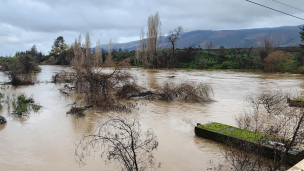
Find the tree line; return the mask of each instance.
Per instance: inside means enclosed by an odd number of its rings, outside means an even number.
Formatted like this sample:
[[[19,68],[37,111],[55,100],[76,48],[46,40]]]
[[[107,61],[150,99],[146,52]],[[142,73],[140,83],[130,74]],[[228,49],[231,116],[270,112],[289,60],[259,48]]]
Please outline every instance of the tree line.
[[[201,49],[200,44],[198,47],[194,44],[182,49],[177,49],[176,45],[183,32],[183,28],[180,26],[170,31],[166,37],[166,39],[162,39],[161,30],[161,21],[158,13],[155,14],[148,17],[147,24],[147,29],[146,34],[143,28],[140,33],[140,45],[133,51],[112,48],[111,40],[107,51],[99,47],[89,49],[92,55],[100,51],[102,57],[100,60],[101,64],[105,62],[109,56],[115,64],[128,58],[131,65],[147,68],[172,68],[199,69],[251,69],[262,70],[268,72],[285,72],[304,73],[304,53],[303,55],[304,45],[300,44],[300,51],[298,52],[287,53],[282,51],[278,51],[273,47],[275,43],[266,37],[265,37],[263,41],[257,43],[259,47],[241,48],[234,48],[226,49],[222,46],[216,51],[213,50],[214,44],[211,40],[207,43],[205,49]],[[61,65],[69,65],[75,56],[73,46],[66,43],[62,35],[54,40],[48,55],[38,52],[34,44],[31,49],[24,52],[16,52],[13,58],[9,57],[0,57],[0,62],[8,62],[14,58],[18,58],[20,56],[26,56],[31,58],[38,64]],[[168,47],[160,46],[161,40],[166,40],[168,43]],[[302,26],[300,34],[301,40],[304,41],[304,29]]]

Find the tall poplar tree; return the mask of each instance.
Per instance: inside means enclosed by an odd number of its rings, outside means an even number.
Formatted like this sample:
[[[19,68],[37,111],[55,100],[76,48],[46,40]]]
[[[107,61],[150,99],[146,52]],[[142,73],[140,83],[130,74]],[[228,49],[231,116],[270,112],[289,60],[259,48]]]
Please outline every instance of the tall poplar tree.
[[[300,27],[301,32],[300,30],[299,34],[300,32],[301,41],[304,42],[304,26]],[[299,44],[299,45],[302,49],[304,52],[304,44]]]

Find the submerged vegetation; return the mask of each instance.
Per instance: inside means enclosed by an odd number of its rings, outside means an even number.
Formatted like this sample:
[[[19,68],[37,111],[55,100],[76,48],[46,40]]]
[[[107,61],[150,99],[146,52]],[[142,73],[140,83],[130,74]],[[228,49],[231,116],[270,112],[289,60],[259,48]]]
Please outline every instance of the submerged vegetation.
[[[0,108],[1,110],[3,106],[2,105],[3,99],[4,101],[5,94],[0,92]]]
[[[0,63],[0,69],[8,76],[10,80],[9,83],[13,85],[25,85],[34,84],[33,72],[34,73],[36,73],[41,71],[41,69],[30,55],[20,55],[20,56],[12,58],[9,62],[4,62]]]
[[[135,107],[132,101],[124,102],[126,98],[128,100],[135,97],[142,97],[169,101],[176,100],[182,100],[190,102],[203,102],[212,101],[211,96],[213,92],[211,87],[202,83],[185,83],[175,84],[170,82],[166,82],[162,85],[160,85],[155,89],[149,90],[136,84],[136,80],[128,71],[130,64],[129,59],[127,58],[121,61],[113,61],[112,56],[108,56],[106,61],[102,61],[103,56],[102,52],[98,50],[100,45],[98,41],[96,47],[96,51],[93,55],[90,51],[91,47],[90,37],[88,33],[86,36],[85,46],[82,46],[80,37],[72,46],[75,56],[70,64],[71,68],[71,71],[57,74],[53,76],[53,83],[61,83],[60,92],[64,94],[75,93],[83,94],[83,102],[88,105],[92,105],[96,109],[104,111],[127,111],[129,112]],[[83,112],[80,107],[73,106],[70,111],[70,113],[76,113],[80,116]],[[82,102],[78,100],[78,104]],[[110,66],[112,68],[105,68]]]
[[[39,111],[41,107],[42,106],[37,105],[34,100],[33,97],[29,97],[24,94],[25,93],[21,93],[19,94],[15,94],[13,95],[11,100],[10,103],[13,109],[13,114],[18,114],[16,115],[22,116],[27,115],[31,110],[35,112]]]
[[[84,93],[84,100],[87,104],[92,105],[97,108],[101,108],[106,111],[111,110],[123,110],[128,109],[127,106],[119,102],[119,100],[115,98],[116,92],[121,89],[125,85],[131,85],[134,81],[133,77],[125,70],[129,67],[128,59],[115,63],[115,67],[105,72],[105,63],[101,66],[100,64],[102,60],[102,55],[101,51],[96,51],[95,55],[90,52],[91,48],[91,44],[89,34],[87,34],[86,37],[85,47],[81,47],[81,39],[76,40],[73,46],[75,56],[72,61],[70,65],[72,69],[69,74],[71,79],[70,82],[64,85],[63,89],[68,89],[72,92],[79,93]],[[107,63],[113,63],[109,59]],[[98,42],[96,46],[99,46]]]
[[[5,94],[0,92],[0,109],[4,108],[3,107],[3,104],[2,104],[4,101],[7,106],[8,113],[14,116],[19,118],[19,117],[23,118],[24,117],[28,117],[30,112],[32,111],[37,112],[41,109],[41,106],[37,104],[32,96],[28,96],[24,93],[14,94],[10,96],[11,95],[5,95]]]
[[[31,111],[38,112],[41,108],[41,106],[36,103],[33,97],[29,97],[24,93],[14,94],[10,96],[8,95],[6,96],[6,100],[4,94],[0,92],[0,109],[2,109],[2,103],[5,102],[8,106],[8,112],[12,114],[14,114],[19,117],[28,116],[29,112]],[[12,110],[10,110],[10,107],[12,107]]]
[[[183,82],[179,84],[177,84],[170,82],[166,82],[162,85],[157,86],[155,95],[156,94],[157,95],[159,100],[171,101],[176,100],[182,100],[186,102],[205,102],[212,101],[213,89],[208,85],[203,83],[187,82]]]
[[[76,104],[77,103],[73,104],[70,110],[66,112],[68,114],[75,115],[79,117],[85,116],[85,113],[84,112],[89,109],[93,107],[91,104],[91,106],[77,107],[76,108]]]

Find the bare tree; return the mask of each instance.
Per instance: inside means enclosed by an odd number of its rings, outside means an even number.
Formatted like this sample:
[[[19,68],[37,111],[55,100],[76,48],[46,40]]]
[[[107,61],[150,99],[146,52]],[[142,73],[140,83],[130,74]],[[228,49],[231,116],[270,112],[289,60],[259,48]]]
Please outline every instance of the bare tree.
[[[140,47],[137,52],[138,52],[138,59],[139,63],[143,64],[144,66],[148,66],[148,63],[146,53],[146,42],[145,35],[143,27],[140,34]]]
[[[72,61],[70,65],[72,69],[68,74],[67,72],[65,77],[71,78],[69,80],[62,88],[71,90],[70,93],[81,93],[84,95],[84,99],[87,105],[94,105],[95,108],[101,108],[106,111],[109,110],[129,110],[130,105],[121,103],[118,98],[116,98],[118,90],[121,90],[124,85],[130,85],[135,84],[135,81],[131,75],[127,71],[130,64],[128,59],[115,63],[113,61],[109,61],[111,58],[111,56],[108,57],[106,64],[112,64],[115,66],[107,71],[105,71],[105,65],[100,67],[100,61],[96,59],[96,53],[94,54],[91,53],[91,46],[89,34],[87,32],[85,45],[81,47],[81,35],[78,40],[73,44],[73,48],[75,56]],[[97,42],[97,47],[99,46],[99,42]],[[98,56],[101,57],[100,53]]]
[[[257,42],[258,48],[260,55],[261,60],[263,61],[269,54],[274,44],[274,42],[270,40],[266,37],[265,37],[262,44],[262,42]]]
[[[145,35],[143,27],[140,34],[140,48],[136,50],[138,51],[138,56],[137,60],[144,66],[148,68],[154,68],[158,66],[158,55],[157,51],[160,47],[161,35],[161,24],[158,12],[153,16],[154,15],[152,15],[148,17],[147,25],[148,25],[147,37],[145,40]]]
[[[136,65],[140,65],[140,51],[138,47],[136,45],[135,53],[135,57],[134,64]]]
[[[206,47],[208,51],[213,48],[214,48],[214,44],[212,40],[210,40],[206,45]]]
[[[96,44],[95,52],[94,57],[94,61],[96,62],[94,62],[96,66],[96,67],[100,67],[101,66],[103,61],[102,62],[102,58],[101,45],[100,40],[98,40]]]
[[[199,103],[208,102],[212,101],[213,90],[212,89],[209,85],[203,83],[187,82],[182,82],[178,84],[171,82],[167,81],[162,84],[157,86],[154,91],[143,91],[145,92],[140,91],[140,88],[136,88],[133,84],[132,87],[131,85],[132,89],[130,88],[126,89],[125,92],[129,92],[131,93],[127,93],[124,97],[128,97],[126,98],[129,99],[133,97],[145,97],[149,99],[153,99],[156,98],[160,100],[170,101],[177,100],[182,100],[186,102],[195,102]]]
[[[228,146],[222,149],[223,155],[230,163],[234,170],[267,170],[271,171],[280,170],[287,170],[289,165],[294,165],[298,161],[291,160],[290,155],[301,152],[304,142],[304,128],[303,123],[304,115],[303,108],[304,104],[300,107],[293,107],[288,103],[287,99],[294,97],[293,93],[280,91],[268,91],[270,92],[265,92],[256,97],[252,96],[246,97],[251,105],[252,103],[252,109],[247,110],[241,115],[236,118],[237,124],[240,128],[252,131],[254,132],[253,138],[255,145],[244,143],[240,143],[233,140],[228,140],[224,143]],[[265,159],[270,158],[271,160]]]
[[[183,31],[183,29],[180,25],[179,27],[169,32],[169,35],[167,37],[167,42],[171,43],[172,49],[172,56],[170,61],[170,65],[169,68],[174,68],[174,61],[175,59],[175,64],[176,68],[178,66],[178,62],[176,57],[175,54],[175,46],[177,41],[179,37],[182,33]]]
[[[274,44],[275,43],[271,40],[270,40],[266,37],[265,36],[264,40],[263,40],[266,53],[269,54]]]
[[[115,67],[105,69],[105,65],[100,66],[100,63],[97,57],[100,52],[96,51],[95,54],[90,52],[90,37],[87,33],[85,45],[81,47],[81,35],[78,40],[76,40],[72,47],[75,55],[70,65],[72,69],[70,72],[63,72],[54,76],[53,79],[54,83],[60,83],[61,88],[60,92],[65,95],[72,93],[78,93],[84,98],[78,99],[78,104],[83,102],[88,106],[94,106],[95,109],[106,111],[114,110],[117,111],[131,111],[136,105],[131,102],[127,102],[121,99],[129,99],[133,97],[145,97],[150,98],[157,97],[157,99],[169,101],[176,100],[182,100],[190,102],[202,102],[211,101],[212,88],[206,84],[200,83],[188,83],[174,84],[168,82],[156,88],[156,90],[150,91],[137,85],[135,79],[127,71],[129,64],[129,59],[114,63]],[[78,107],[74,104],[70,111],[81,110],[84,108]],[[97,42],[97,47],[99,46],[99,42]],[[99,59],[101,55],[99,54]]]
[[[148,16],[148,30],[147,34],[146,53],[146,61],[147,59],[146,67],[151,68],[157,67],[158,58],[157,57],[157,50],[159,47],[161,35],[161,23],[160,18],[158,12],[153,16],[152,14],[149,18]]]
[[[213,90],[209,85],[201,83],[189,82],[183,82],[179,84],[176,84],[172,82],[166,82],[162,85],[160,85],[156,87],[156,92],[158,96],[158,99],[162,100],[171,101],[175,99],[178,99],[183,100],[187,102],[205,102],[212,101]]]
[[[156,166],[155,167],[156,162],[152,151],[157,150],[158,144],[157,138],[152,129],[148,129],[147,131],[143,132],[140,125],[138,117],[134,116],[133,117],[127,116],[109,116],[109,119],[99,124],[96,130],[93,134],[89,135],[85,135],[76,145],[75,154],[75,158],[78,163],[82,165],[85,164],[85,158],[91,155],[91,153],[100,152],[100,156],[104,159],[106,164],[114,162],[120,170],[133,171],[155,170]]]
[[[108,55],[106,60],[104,64],[106,65],[104,66],[111,67],[115,66],[115,65],[114,61],[113,63],[112,50],[112,42],[110,38],[110,40],[108,50]]]

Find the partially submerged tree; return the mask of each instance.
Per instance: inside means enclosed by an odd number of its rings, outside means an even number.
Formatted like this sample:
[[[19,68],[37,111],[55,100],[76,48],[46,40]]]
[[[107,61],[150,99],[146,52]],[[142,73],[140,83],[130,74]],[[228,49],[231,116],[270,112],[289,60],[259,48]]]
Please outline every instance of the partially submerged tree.
[[[182,100],[186,102],[207,102],[212,101],[211,95],[212,97],[213,92],[212,88],[208,85],[207,84],[190,82],[183,82],[179,84],[177,84],[170,82],[165,82],[164,84],[159,86],[156,89],[156,94],[159,100],[172,101],[176,99]]]
[[[72,45],[75,55],[70,65],[72,69],[69,73],[56,74],[53,78],[53,81],[57,83],[65,83],[60,90],[62,94],[67,94],[71,92],[80,93],[84,95],[83,101],[89,106],[93,105],[96,109],[100,109],[104,111],[117,110],[131,111],[134,106],[131,102],[126,102],[121,99],[129,99],[133,97],[157,97],[157,99],[170,101],[175,99],[196,102],[203,102],[211,100],[210,96],[212,92],[212,88],[206,84],[184,83],[179,84],[167,83],[154,90],[147,90],[144,88],[137,85],[135,79],[127,71],[130,64],[128,59],[120,61],[113,61],[107,62],[107,61],[100,66],[100,62],[101,52],[97,50],[94,54],[90,52],[91,46],[89,34],[87,34],[85,45],[81,47],[81,37]],[[114,65],[114,67],[106,68],[110,62]],[[107,60],[112,59],[109,55]],[[82,102],[79,99],[78,102]]]
[[[71,72],[67,73],[65,77],[71,78],[69,80],[62,88],[63,92],[69,93],[65,90],[78,93],[83,93],[85,102],[89,105],[94,105],[94,107],[99,108],[106,111],[109,110],[126,110],[130,109],[125,105],[127,104],[122,104],[116,96],[118,91],[126,84],[130,85],[135,82],[131,75],[127,71],[129,64],[128,59],[115,63],[113,61],[114,67],[106,70],[104,65],[100,65],[102,56],[101,51],[97,51],[93,54],[91,51],[91,43],[89,34],[87,33],[84,48],[81,44],[81,37],[77,40],[74,41],[76,42],[72,45],[75,55],[70,65],[72,69]],[[97,47],[100,45],[97,41]]]
[[[133,85],[129,87],[125,87],[124,92],[125,92],[123,98],[129,99],[137,97],[144,97],[147,99],[155,99],[167,101],[182,100],[180,101],[199,103],[209,102],[212,101],[213,90],[212,89],[209,85],[203,83],[187,82],[183,82],[178,84],[171,82],[167,81],[162,84],[158,85],[154,90],[147,90],[143,91],[142,92],[143,88]]]
[[[75,158],[77,162],[81,165],[85,164],[85,158],[93,153],[100,152],[100,157],[105,160],[105,163],[108,164],[114,162],[119,170],[130,171],[137,171],[154,170],[156,162],[153,153],[158,147],[158,143],[157,138],[152,129],[148,129],[147,131],[143,132],[140,125],[138,117],[135,116],[131,117],[127,115],[125,116],[113,116],[104,121],[99,124],[96,130],[93,134],[88,135],[84,135],[82,139],[76,145],[75,154]]]
[[[29,55],[21,55],[17,57],[15,57],[7,63],[0,63],[1,66],[0,69],[1,70],[8,76],[12,85],[19,85],[34,84],[34,81],[33,76],[31,73],[39,72],[42,70],[41,69],[37,64],[33,58]]]

